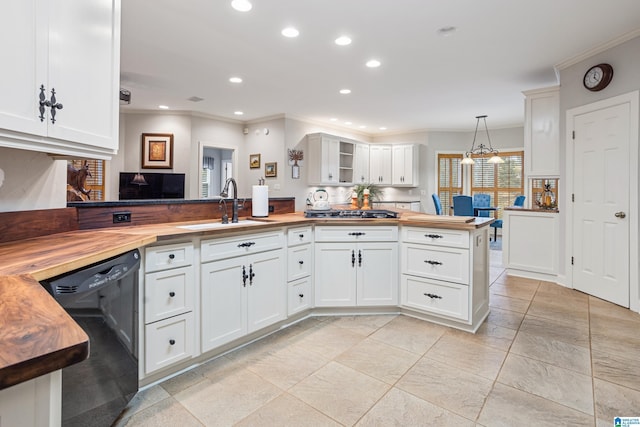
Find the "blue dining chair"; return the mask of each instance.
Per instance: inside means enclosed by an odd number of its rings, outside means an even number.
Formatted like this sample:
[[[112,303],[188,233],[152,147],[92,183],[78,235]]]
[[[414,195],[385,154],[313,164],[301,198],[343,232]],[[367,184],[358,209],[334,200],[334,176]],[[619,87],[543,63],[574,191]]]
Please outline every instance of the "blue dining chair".
[[[503,220],[499,219],[495,221],[489,225],[494,228],[494,241],[498,240],[497,239],[497,229],[503,227]],[[522,207],[524,206],[524,203],[526,196],[522,195],[518,195],[514,201],[513,206]]]
[[[517,196],[514,202],[513,206],[522,207],[524,207],[524,203],[526,196],[522,195],[518,195],[520,196]]]
[[[473,208],[472,197],[464,195],[453,196],[453,208],[455,216],[474,216],[474,212]]]
[[[432,196],[433,202],[435,207],[436,215],[442,215],[442,206],[441,201],[438,195],[439,194],[433,193]]]
[[[479,194],[474,194],[473,199],[473,208],[487,208],[491,206],[491,196],[487,194],[477,193]],[[484,211],[480,210],[477,216],[482,217],[490,217],[492,212],[488,211]]]

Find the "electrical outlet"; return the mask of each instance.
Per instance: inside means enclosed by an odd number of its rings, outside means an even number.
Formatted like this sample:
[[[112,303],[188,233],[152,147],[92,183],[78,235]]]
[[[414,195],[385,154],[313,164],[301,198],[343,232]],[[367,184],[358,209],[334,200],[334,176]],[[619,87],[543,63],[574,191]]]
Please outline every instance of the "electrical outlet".
[[[268,212],[270,213],[272,213],[276,210],[275,209],[274,205],[269,205],[268,208]]]
[[[115,212],[117,213],[113,213],[113,223],[120,223],[131,222],[131,212]]]

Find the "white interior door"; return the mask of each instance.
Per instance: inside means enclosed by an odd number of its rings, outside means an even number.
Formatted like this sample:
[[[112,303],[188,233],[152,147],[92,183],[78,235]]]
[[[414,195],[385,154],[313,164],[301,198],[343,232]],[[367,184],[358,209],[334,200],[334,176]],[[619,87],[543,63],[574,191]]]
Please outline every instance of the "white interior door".
[[[573,127],[575,132],[574,147],[574,156],[573,251],[573,288],[629,308],[629,250],[630,246],[629,229],[630,185],[629,181],[630,111],[629,104],[621,104],[574,116]]]

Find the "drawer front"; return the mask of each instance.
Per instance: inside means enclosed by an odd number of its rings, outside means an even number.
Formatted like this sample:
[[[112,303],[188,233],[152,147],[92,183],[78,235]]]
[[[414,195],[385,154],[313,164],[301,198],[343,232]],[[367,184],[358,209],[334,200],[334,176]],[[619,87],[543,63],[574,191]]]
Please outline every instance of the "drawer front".
[[[150,247],[146,248],[145,253],[145,273],[176,268],[192,265],[193,261],[193,255],[194,251],[192,243],[182,243],[178,244]]]
[[[343,226],[315,226],[315,241],[318,242],[326,241],[330,242],[383,241],[398,241],[398,226],[354,226],[347,225]]]
[[[213,239],[202,241],[201,246],[201,258],[202,262],[206,262],[243,255],[281,248],[283,247],[284,236],[281,231],[256,234],[250,234],[228,238]]]
[[[437,282],[405,275],[402,275],[401,296],[402,294],[402,305],[411,308],[416,309],[436,315],[465,321],[469,321],[469,288],[465,286],[449,283]]]
[[[287,234],[287,242],[289,247],[309,243],[311,243],[313,237],[312,230],[312,226],[304,226],[306,227],[294,228],[288,229]]]
[[[403,244],[402,268],[401,273],[458,283],[464,285],[468,285],[470,276],[469,257],[469,251],[465,249],[448,248],[440,247],[432,247],[421,245]]]
[[[306,278],[297,280],[288,284],[288,315],[290,316],[294,314],[312,308],[311,276]]]
[[[144,314],[146,324],[188,312],[193,310],[195,297],[195,288],[194,267],[190,266],[171,270],[145,274]]]
[[[149,374],[158,370],[194,356],[195,342],[195,333],[193,312],[167,319],[145,326],[145,373]]]
[[[403,227],[402,232],[402,241],[410,243],[426,244],[439,246],[463,248],[469,248],[469,232],[464,230],[452,230],[436,228],[408,227]]]
[[[312,271],[312,261],[313,263],[312,249],[311,245],[305,245],[301,246],[296,246],[288,249],[288,268],[287,281],[296,280],[310,275]]]

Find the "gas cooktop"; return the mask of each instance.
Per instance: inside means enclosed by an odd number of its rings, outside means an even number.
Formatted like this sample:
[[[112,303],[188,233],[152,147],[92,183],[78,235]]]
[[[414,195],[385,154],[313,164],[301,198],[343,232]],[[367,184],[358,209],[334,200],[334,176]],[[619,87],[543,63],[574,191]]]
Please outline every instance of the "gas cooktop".
[[[393,211],[373,209],[369,210],[343,210],[331,209],[329,210],[306,210],[303,215],[307,218],[354,218],[358,219],[377,218],[398,218],[398,213]]]

